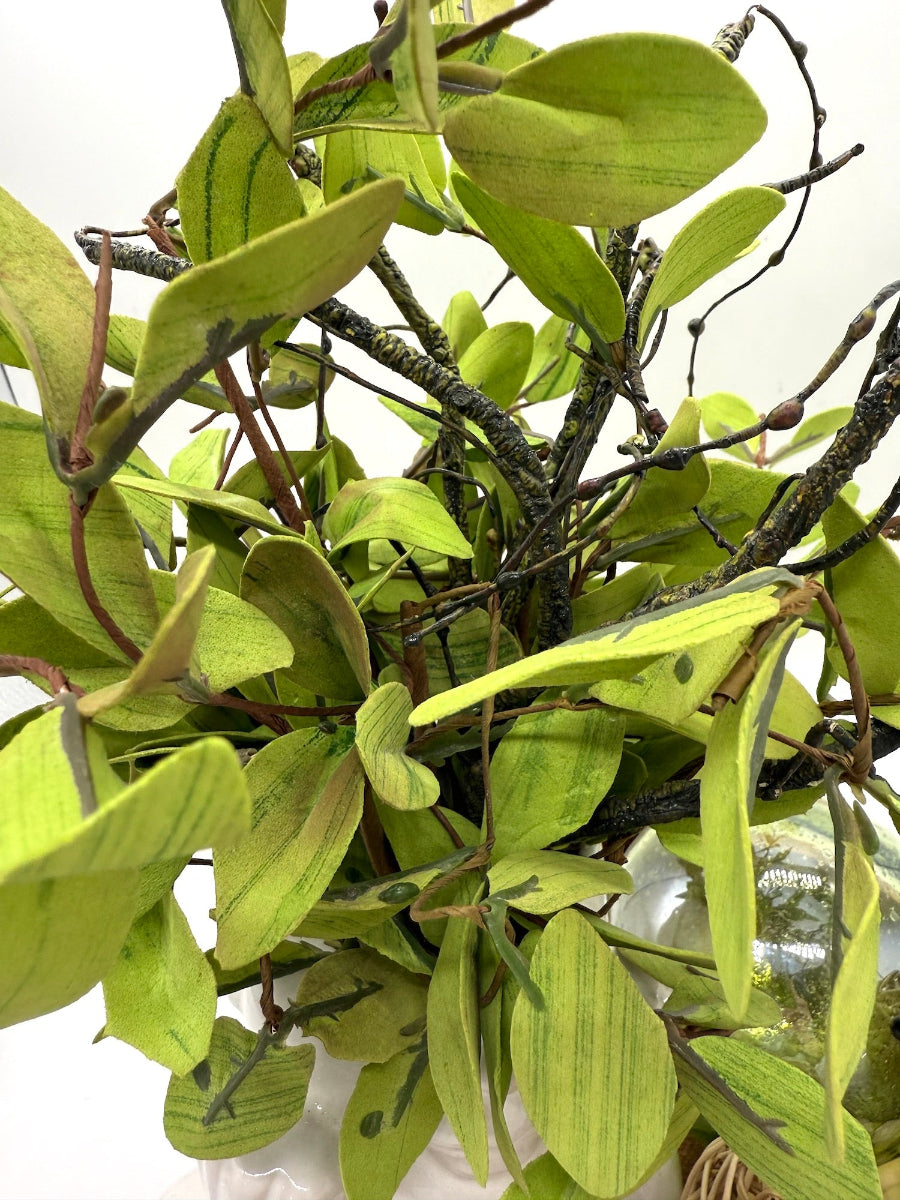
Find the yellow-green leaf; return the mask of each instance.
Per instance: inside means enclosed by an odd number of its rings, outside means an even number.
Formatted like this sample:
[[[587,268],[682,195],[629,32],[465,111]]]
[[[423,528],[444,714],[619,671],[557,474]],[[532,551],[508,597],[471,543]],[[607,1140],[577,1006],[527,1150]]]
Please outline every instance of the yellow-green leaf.
[[[571,392],[576,384],[581,365],[580,358],[566,347],[573,318],[551,316],[536,333],[532,360],[527,373],[525,389],[528,403],[534,404],[553,399]],[[571,341],[583,350],[587,350],[590,345],[588,337],[579,326],[573,330]]]
[[[5,190],[0,189],[0,321],[11,347],[18,352],[19,361],[12,365],[27,365],[34,375],[51,438],[49,442],[53,456],[59,453],[57,438],[66,447],[75,427],[80,397],[85,381],[92,343],[94,292],[86,275],[57,236]]]
[[[549,921],[531,959],[531,978],[544,995],[545,1007],[536,1009],[523,991],[516,1002],[511,1032],[513,1066],[525,1108],[552,1155],[582,1188],[594,1196],[619,1195],[634,1186],[655,1158],[668,1129],[675,1099],[675,1077],[664,1027],[641,996],[624,967],[579,914],[568,909]]]
[[[160,496],[165,496],[185,504],[194,504],[208,509],[236,522],[270,533],[294,537],[295,533],[273,517],[259,502],[233,492],[193,486],[166,479],[143,478],[121,474],[114,477],[114,482],[118,487],[137,490]]]
[[[241,597],[267,614],[289,638],[295,652],[289,673],[295,681],[315,693],[335,699],[355,700],[368,694],[371,682],[367,634],[359,613],[331,566],[312,546],[297,538],[271,537],[259,541],[252,549],[245,562],[241,579]]]
[[[760,416],[745,399],[733,394],[725,392],[717,392],[704,397],[700,402],[703,427],[709,439],[716,439],[757,423]],[[727,453],[744,462],[753,462],[759,447],[759,438],[754,438],[725,449]]]
[[[859,845],[849,841],[844,847],[841,919],[848,933],[843,938],[843,958],[834,983],[826,1030],[826,1065],[827,1142],[833,1158],[841,1159],[845,1151],[845,1129],[841,1100],[865,1050],[876,995],[880,929],[879,884],[870,859]],[[848,810],[847,821],[853,820]]]
[[[88,437],[89,449],[102,460],[75,477],[86,488],[108,477],[163,411],[212,367],[266,332],[281,316],[299,316],[339,290],[367,263],[381,243],[401,200],[402,188],[396,181],[386,180],[370,184],[362,195],[350,196],[314,214],[278,228],[225,255],[186,272],[163,289],[152,306],[135,371],[134,386],[129,398],[106,420],[94,425]]]
[[[572,712],[560,709],[520,716],[502,740],[491,760],[491,781],[494,811],[495,858],[515,852],[541,848],[582,826],[602,801],[618,770],[625,725],[623,715],[603,710]]]
[[[639,324],[638,344],[641,348],[658,315],[689,295],[705,282],[737,259],[769,223],[785,208],[785,197],[770,187],[743,187],[725,193],[697,213],[673,238],[647,294]]]
[[[480,305],[470,291],[461,291],[451,298],[441,323],[450,343],[453,356],[458,361],[460,357],[476,339],[481,334],[487,330],[488,326]]]
[[[825,1144],[825,1094],[820,1084],[795,1067],[754,1046],[726,1038],[710,1036],[690,1040],[690,1047],[718,1074],[730,1090],[760,1118],[776,1124],[775,1132],[790,1148],[790,1152],[780,1148],[759,1127],[740,1112],[702,1073],[678,1060],[679,1080],[703,1115],[741,1159],[784,1200],[820,1200],[827,1196],[840,1196],[842,1200],[878,1200],[881,1193],[869,1135],[847,1112],[842,1112],[846,1151],[843,1162],[830,1161]]]
[[[410,1167],[429,1143],[443,1115],[430,1073],[427,1049],[421,1043],[399,1053],[384,1063],[372,1063],[364,1066],[344,1112],[340,1135],[340,1169],[347,1200],[391,1200]]]
[[[528,850],[509,854],[497,861],[488,874],[490,896],[501,893],[510,906],[524,912],[547,915],[600,894],[629,893],[633,890],[633,882],[628,872],[615,864],[551,850]]]
[[[461,174],[454,174],[453,181],[457,195],[501,256],[540,302],[559,317],[578,324],[589,334],[605,343],[617,342],[624,332],[625,312],[622,294],[610,271],[580,233],[568,224],[523,212],[512,198],[505,205]]]
[[[385,1062],[420,1042],[424,1030],[428,981],[426,976],[412,973],[365,946],[337,952],[324,958],[304,972],[295,1000],[298,1006],[312,1005],[352,992],[355,985],[377,984],[379,988],[343,1012],[308,1018],[302,1025],[304,1034],[317,1037],[332,1057],[365,1062]]]
[[[429,1057],[434,1085],[444,1111],[464,1151],[475,1178],[483,1187],[486,1183],[489,1169],[486,1120],[481,1087],[478,985],[475,955],[478,930],[474,922],[462,917],[451,917],[448,923],[428,991],[427,1013]],[[457,902],[477,902],[481,889],[469,885],[467,896]]]
[[[718,636],[730,633],[739,643],[757,626],[777,615],[780,607],[778,600],[760,591],[731,591],[721,589],[702,598],[701,604],[676,604],[657,612],[578,637],[424,701],[411,713],[410,724],[421,725],[452,715],[508,688],[593,683],[602,678],[629,677],[643,666],[668,653],[677,644],[688,650]],[[747,587],[749,576],[742,583]]]
[[[473,385],[505,409],[516,399],[523,384],[531,361],[534,341],[534,330],[527,322],[504,322],[488,329],[476,338],[459,359],[459,372],[464,381]]]
[[[205,1160],[235,1157],[265,1146],[287,1132],[303,1115],[307,1089],[315,1060],[315,1050],[311,1045],[269,1046],[220,1110],[210,1119],[210,1106],[235,1073],[257,1047],[258,1037],[230,1017],[217,1018],[207,1058],[190,1074],[172,1076],[166,1096],[163,1121],[166,1136],[176,1150],[190,1157]]]
[[[391,55],[390,62],[393,85],[400,105],[411,118],[431,132],[438,132],[441,124],[438,102],[438,68],[428,0],[406,0],[403,16],[406,33]]]
[[[740,700],[723,708],[714,718],[701,779],[701,822],[703,831],[705,884],[714,953],[725,996],[737,1020],[743,1019],[749,1003],[754,969],[753,941],[756,936],[756,891],[749,819],[755,799],[756,783],[763,760],[769,720],[781,682],[785,658],[800,624],[799,619],[789,622],[767,642],[759,656],[756,673]]]
[[[0,571],[74,633],[115,660],[125,658],[93,616],[81,592],[72,559],[68,492],[50,469],[41,419],[19,408],[0,403],[0,461],[16,467],[5,471],[0,497]],[[149,644],[159,620],[141,539],[123,501],[112,486],[99,490],[84,523],[87,554],[93,584],[102,604],[140,649]]]
[[[185,917],[170,891],[133,924],[112,970],[104,975],[103,984],[106,1015],[104,1034],[128,1042],[148,1057],[182,1076],[204,1058],[209,1048],[216,1011],[216,984],[212,969],[196,942]]]
[[[223,5],[230,29],[238,64],[242,92],[253,99],[260,110],[279,149],[288,158],[292,153],[293,99],[289,69],[281,41],[281,36],[263,0],[223,0]]]
[[[424,484],[410,478],[385,478],[352,480],[344,485],[329,507],[323,525],[323,534],[331,542],[331,556],[350,545],[379,538],[394,539],[409,545],[460,558],[472,558],[472,549],[438,499]]]
[[[316,729],[285,735],[263,748],[249,763],[244,773],[253,806],[252,833],[232,850],[214,854],[218,935],[215,954],[225,970],[237,967],[268,952],[293,930],[323,893],[344,855],[362,814],[363,772],[346,730],[327,735]]]
[[[417,809],[429,807],[439,801],[440,789],[438,779],[426,766],[405,755],[404,750],[410,733],[408,719],[413,706],[408,690],[403,683],[389,683],[375,689],[357,712],[356,731],[356,746],[365,771],[376,793],[382,801],[398,809]]]
[[[621,32],[565,45],[508,72],[498,92],[469,100],[446,115],[444,137],[450,152],[471,178],[501,201],[567,224],[616,227],[633,223],[673,205],[699,189],[743,155],[765,130],[766,115],[756,95],[731,64],[707,46],[668,34]]]

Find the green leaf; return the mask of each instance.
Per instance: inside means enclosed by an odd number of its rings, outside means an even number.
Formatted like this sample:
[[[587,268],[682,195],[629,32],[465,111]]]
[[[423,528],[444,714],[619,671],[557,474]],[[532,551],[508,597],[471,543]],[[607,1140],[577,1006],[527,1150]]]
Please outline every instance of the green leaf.
[[[476,338],[459,359],[459,372],[464,381],[473,385],[505,409],[516,399],[524,382],[532,357],[534,338],[533,328],[527,322],[504,322],[488,329]]]
[[[366,129],[351,129],[328,134],[323,159],[323,193],[327,204],[331,204],[342,196],[368,186],[369,167],[381,176],[402,180],[407,194],[395,217],[398,223],[431,235],[442,233],[446,224],[434,214],[411,202],[410,194],[442,214],[446,207],[439,189],[444,186],[445,170],[442,156],[435,162],[435,151],[440,149],[435,137],[396,134]]]
[[[383,1063],[371,1063],[363,1067],[355,1088],[345,1108],[340,1134],[340,1169],[347,1200],[391,1200],[409,1169],[431,1140],[443,1114],[432,1080],[426,1047],[414,1045]]]
[[[403,753],[410,734],[408,718],[414,706],[408,690],[402,683],[388,683],[375,689],[357,712],[356,745],[361,761],[374,790],[381,800],[395,808],[404,810],[425,808],[437,803],[440,793],[439,780],[429,769]]]
[[[552,312],[568,322],[575,321],[590,335],[598,336],[605,344],[620,340],[625,328],[625,312],[622,294],[610,271],[580,233],[568,224],[523,212],[514,198],[503,204],[460,174],[454,174],[453,180],[456,193],[498,252],[536,298]]]
[[[126,870],[87,875],[72,875],[33,882],[4,884],[0,890],[0,1029],[62,1008],[89,992],[113,966],[135,914],[139,886],[137,870]]]
[[[705,643],[711,638],[730,633],[738,644],[755,628],[776,616],[780,607],[778,600],[761,592],[738,591],[727,594],[724,588],[703,597],[701,604],[671,605],[666,609],[575,638],[422,702],[411,714],[410,724],[425,725],[452,715],[506,689],[527,686],[591,684],[603,678],[626,678],[679,644],[685,651]],[[743,577],[745,586],[752,576]]]
[[[489,937],[480,939],[478,960],[479,972],[479,990],[484,996],[499,977],[501,985],[494,989],[490,1003],[481,1006],[480,1019],[485,1071],[487,1078],[494,1138],[503,1161],[514,1180],[524,1183],[523,1168],[510,1133],[504,1110],[504,1102],[508,1092],[512,1073],[509,1039],[510,1024],[520,985],[514,975],[520,972],[531,986],[526,956],[506,938],[506,910],[491,909],[485,915],[488,921],[496,914],[499,938],[495,940],[488,925]],[[509,967],[518,962],[519,972],[511,970],[497,976],[501,954]]]
[[[707,46],[668,34],[624,33],[588,39],[557,48],[507,73],[498,92],[473,98],[446,115],[444,138],[453,157],[473,180],[501,201],[567,224],[620,227],[665,210],[699,189],[743,155],[763,134],[767,117],[755,93],[729,62]]]
[[[108,477],[163,411],[209,369],[260,336],[282,316],[301,315],[338,291],[368,262],[381,242],[400,202],[400,185],[393,180],[370,184],[362,196],[350,196],[314,214],[278,228],[220,258],[193,268],[165,287],[152,306],[135,373],[133,390],[128,400],[106,420],[94,425],[88,437],[89,449],[102,460],[76,477],[85,489]]]
[[[807,449],[829,438],[847,424],[853,412],[852,407],[844,406],[813,414],[804,420],[791,438],[787,445],[780,448],[770,455],[769,460],[771,464],[791,455]]]
[[[394,915],[410,905],[433,880],[450,871],[470,857],[473,851],[468,847],[456,851],[434,862],[395,874],[327,890],[307,914],[299,931],[305,936],[320,938],[341,938],[361,934],[385,922]]]
[[[329,955],[304,972],[295,1000],[298,1007],[318,1003],[353,992],[354,985],[376,983],[380,988],[350,1008],[332,1015],[311,1017],[302,1024],[304,1034],[317,1037],[333,1058],[383,1063],[406,1050],[411,1050],[420,1043],[424,1029],[428,983],[426,976],[414,974],[367,948],[361,947]]]
[[[182,503],[200,506],[236,522],[270,533],[293,537],[297,535],[274,517],[259,502],[234,492],[193,486],[164,479],[150,479],[118,474],[112,481],[120,488],[138,490],[154,495],[166,496]]]
[[[274,537],[261,540],[252,549],[245,562],[241,580],[241,596],[270,617],[289,639],[294,649],[294,659],[289,669],[291,678],[314,693],[336,699],[354,700],[366,696],[372,683],[367,636],[362,619],[334,571],[322,555],[305,542],[293,537]]]
[[[245,496],[266,505],[274,504],[274,496],[271,488],[263,473],[258,461],[254,459],[236,470],[228,479],[224,485],[224,491]],[[317,464],[330,453],[330,446],[325,446],[319,449],[304,451],[288,451],[288,456],[292,463],[296,472],[301,479]],[[291,478],[280,454],[276,461],[288,486],[291,486]]]
[[[181,1076],[204,1058],[209,1048],[216,1011],[216,984],[212,969],[197,945],[184,915],[171,893],[165,895],[132,925],[115,965],[102,979],[107,1018],[103,1033],[130,1043],[148,1057]]]
[[[107,763],[100,737],[89,728],[84,731],[87,781],[74,774],[70,758],[73,733],[61,730],[61,714],[55,709],[25,728],[0,755],[0,781],[4,795],[15,799],[28,811],[5,823],[1,876],[12,882],[27,882],[73,875],[117,871],[171,859],[209,845],[224,848],[235,844],[248,830],[249,803],[243,775],[233,748],[223,738],[209,737],[170,754],[126,788]],[[99,793],[100,808],[83,817],[82,813],[87,788]],[[32,796],[30,804],[22,805],[22,796]]]
[[[754,969],[753,942],[756,935],[756,893],[749,816],[755,801],[756,783],[762,763],[770,717],[781,682],[785,658],[800,625],[799,619],[789,622],[767,642],[760,653],[756,673],[739,701],[720,710],[714,718],[700,781],[701,822],[703,831],[705,884],[713,949],[726,999],[737,1020],[743,1020],[749,1003]]]
[[[391,55],[390,62],[392,81],[398,101],[405,112],[419,125],[434,133],[440,131],[441,121],[438,103],[438,68],[428,0],[407,0],[401,18],[405,24],[404,36]]]
[[[491,760],[491,782],[494,810],[495,858],[519,851],[539,849],[577,829],[589,819],[613,782],[619,764],[625,725],[622,715],[602,710],[571,712],[560,709],[520,716],[502,740]]]
[[[478,986],[475,956],[478,930],[474,922],[463,917],[450,917],[428,990],[427,1008],[429,1057],[434,1085],[444,1111],[463,1149],[476,1180],[485,1187],[489,1169],[486,1121],[481,1086]],[[460,903],[477,903],[481,888],[470,884]]]
[[[900,680],[900,563],[894,548],[880,535],[860,549],[848,560],[832,568],[829,591],[839,611],[855,651],[867,693],[872,695],[894,693]],[[829,551],[856,533],[866,524],[865,518],[839,495],[821,519]],[[847,669],[837,644],[833,642],[827,649],[828,660],[841,677],[847,678]]]
[[[3,364],[23,369],[29,369],[29,365],[27,360],[20,350],[13,334],[2,318],[2,307],[0,307],[0,360]]]
[[[711,477],[710,470],[703,455],[697,454],[680,470],[670,472],[659,470],[650,471],[624,514],[614,524],[611,535],[616,538],[628,538],[666,527],[701,502],[709,489]],[[700,440],[700,426],[701,406],[697,400],[689,397],[682,402],[657,448],[658,453],[669,449],[696,445]]]
[[[778,1133],[793,1153],[784,1152],[758,1126],[740,1113],[702,1073],[678,1061],[679,1080],[696,1106],[739,1157],[785,1200],[820,1200],[825,1196],[839,1196],[844,1200],[878,1200],[880,1189],[869,1135],[846,1111],[842,1115],[847,1151],[841,1164],[830,1160],[825,1145],[825,1097],[820,1083],[757,1047],[726,1038],[710,1036],[693,1039],[689,1046],[716,1072],[736,1096],[763,1120],[781,1124]]]
[[[211,546],[185,558],[177,576],[175,602],[164,615],[151,643],[126,679],[79,699],[78,706],[80,714],[89,719],[131,697],[159,692],[178,693],[182,685],[194,690],[199,685],[200,667],[195,645],[216,553]]]
[[[630,893],[633,889],[633,882],[627,871],[616,864],[550,850],[530,850],[509,854],[499,860],[488,873],[490,899],[499,894],[507,900],[510,906],[523,912],[547,915],[601,894]]]
[[[376,81],[360,87],[321,96],[298,113],[294,125],[295,137],[303,139],[313,134],[358,127],[396,131],[415,127],[408,115],[400,106],[395,89],[389,84]],[[503,31],[454,53],[450,58],[441,60],[439,70],[445,74],[447,70],[471,64],[501,72],[525,62],[541,52],[535,45]],[[353,74],[369,62],[370,42],[364,42],[330,59],[305,81],[304,93]],[[438,107],[441,113],[467,102],[461,95],[440,91],[438,95]],[[459,22],[435,27],[434,36],[436,43],[470,27]]]
[[[879,886],[871,860],[860,846],[851,842],[844,845],[841,919],[848,932],[843,939],[843,958],[834,983],[826,1030],[825,1082],[826,1094],[826,1139],[833,1160],[839,1160],[844,1156],[846,1130],[841,1100],[865,1050],[875,1001],[878,971],[880,925]]]
[[[771,1026],[783,1021],[782,1011],[775,1000],[765,992],[753,987],[743,1019],[738,1019],[728,1006],[721,983],[714,978],[690,971],[657,956],[625,951],[624,960],[643,968],[656,979],[661,973],[672,979],[671,968],[675,967],[675,977],[671,993],[663,1006],[663,1011],[689,1025],[731,1031],[739,1027],[758,1028]]]
[[[123,498],[142,535],[149,539],[155,548],[148,547],[158,566],[173,567],[175,562],[172,543],[172,504],[168,499],[132,490],[124,493]],[[165,475],[139,447],[135,447],[126,463],[122,464],[121,473],[143,478],[163,479]]]
[[[566,347],[571,325],[571,318],[551,316],[536,333],[532,360],[527,372],[525,388],[529,405],[557,398],[572,391],[577,381],[582,361]],[[585,351],[589,348],[590,342],[583,330],[575,327],[571,341]]]
[[[703,427],[709,439],[716,439],[758,423],[759,415],[747,401],[731,393],[717,392],[704,397],[700,402]],[[740,443],[726,449],[726,453],[745,462],[754,461],[759,447],[759,438],[753,438],[746,442]]]
[[[685,298],[712,277],[733,263],[784,208],[786,202],[784,196],[772,187],[740,187],[718,197],[693,217],[673,238],[647,294],[639,323],[638,346],[642,347],[658,315]]]
[[[74,633],[116,660],[126,658],[96,621],[82,595],[72,558],[68,493],[50,469],[41,419],[21,409],[0,403],[0,461],[15,465],[15,470],[6,470],[0,496],[0,571]],[[149,644],[159,620],[141,541],[128,510],[112,486],[98,491],[85,522],[85,539],[92,580],[102,605],[116,616],[117,623],[140,648]]]
[[[106,363],[130,376],[134,375],[146,329],[146,322],[137,318],[111,313],[106,351]],[[184,391],[182,397],[186,401],[221,412],[231,414],[232,410],[212,372],[208,372],[195,384]]]
[[[320,363],[283,346],[271,354],[268,378],[261,388],[267,405],[291,410],[305,407],[316,400],[319,387]],[[292,457],[304,452],[309,457],[309,462],[302,461],[302,466],[297,473],[301,478],[323,454],[324,449],[294,453]],[[324,392],[328,391],[335,377],[334,371],[326,367],[324,374]],[[321,355],[321,347],[308,343],[296,343],[300,348],[304,347]],[[258,463],[246,464],[253,466],[260,470]]]
[[[181,230],[191,259],[195,264],[208,262],[282,225],[304,216],[304,204],[283,154],[276,148],[259,108],[248,95],[237,94],[224,101],[215,118],[177,178],[176,183]]]
[[[252,833],[233,850],[214,854],[217,904],[217,957],[224,969],[237,967],[268,952],[298,925],[322,893],[344,856],[362,813],[363,772],[346,732],[327,735],[314,728],[285,735],[263,748],[249,763],[244,774],[253,806]]]
[[[237,59],[242,92],[255,101],[279,149],[286,158],[292,154],[293,98],[288,65],[281,42],[281,36],[263,0],[222,0],[228,22]]]
[[[441,324],[450,342],[453,357],[458,361],[460,357],[479,336],[487,330],[487,322],[480,306],[471,291],[460,291],[451,298],[443,318]]]
[[[173,483],[213,490],[221,472],[228,433],[223,429],[206,429],[197,435],[172,457],[167,474]]]
[[[349,545],[378,538],[394,539],[409,545],[464,559],[472,558],[472,549],[434,494],[425,485],[414,480],[401,478],[355,479],[345,484],[330,505],[323,524],[323,534],[331,543],[331,557]]]
[[[513,1017],[511,1040],[513,1065],[525,1108],[552,1155],[580,1186],[593,1195],[619,1195],[634,1186],[655,1158],[669,1126],[675,1097],[675,1078],[664,1027],[644,1001],[625,969],[580,915],[568,909],[548,922],[531,960],[531,978],[545,996],[545,1007],[537,1010],[523,993],[519,996]]]
[[[315,1049],[309,1045],[269,1047],[260,1062],[256,1063],[212,1121],[208,1116],[211,1103],[257,1046],[257,1037],[232,1018],[223,1017],[216,1020],[207,1059],[193,1073],[171,1077],[165,1101],[164,1128],[167,1137],[176,1150],[190,1157],[209,1160],[238,1156],[267,1145],[288,1131],[303,1115],[309,1081],[315,1061]]]
[[[50,435],[48,442],[51,455],[65,455],[74,429],[92,345],[94,294],[88,278],[58,237],[5,190],[0,191],[0,322],[20,361],[12,365],[27,365],[33,373]]]

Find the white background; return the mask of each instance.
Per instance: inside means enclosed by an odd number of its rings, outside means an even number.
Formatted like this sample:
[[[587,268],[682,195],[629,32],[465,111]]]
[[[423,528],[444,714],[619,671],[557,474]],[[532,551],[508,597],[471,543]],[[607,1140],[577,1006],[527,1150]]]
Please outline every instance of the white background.
[[[0,9],[0,183],[72,245],[71,232],[84,224],[132,229],[170,185],[219,106],[239,84],[226,23],[216,0],[183,0],[176,5],[50,0],[38,6],[6,2]],[[804,386],[839,341],[848,322],[879,288],[900,274],[896,152],[900,89],[889,5],[877,0],[828,7],[812,0],[781,0],[776,12],[809,47],[808,65],[829,116],[821,142],[826,160],[861,140],[867,153],[815,190],[807,220],[784,265],[713,318],[700,352],[696,392],[735,391],[763,412]],[[0,1034],[0,1196],[37,1198],[155,1197],[192,1166],[163,1139],[161,1116],[167,1073],[121,1043],[89,1044],[103,1022],[102,998],[97,991],[70,1008]],[[768,182],[804,171],[809,155],[810,106],[792,58],[767,21],[761,19],[738,64],[769,109],[770,128],[760,145],[704,192],[644,226],[662,246],[698,207],[729,186]],[[620,29],[662,29],[709,42],[721,25],[743,16],[725,0],[604,4],[592,0],[558,0],[516,31],[543,46]],[[430,239],[393,231],[388,243],[426,307],[439,318],[453,292],[467,286],[483,301],[504,270],[490,250],[449,234]],[[415,438],[375,400],[338,380],[328,399],[331,430],[350,441],[369,474],[399,473],[415,449]],[[327,56],[370,36],[374,26],[369,0],[288,0],[287,52],[313,49]],[[672,313],[664,350],[646,377],[652,402],[670,417],[683,395],[688,347],[684,326],[722,290],[721,278]],[[143,444],[163,468],[198,416],[197,410],[179,404]],[[852,403],[873,348],[870,340],[808,408]],[[896,478],[897,440],[891,437],[863,476],[862,507],[874,507]],[[133,276],[116,276],[113,310],[145,317],[159,284]],[[195,868],[183,897],[204,947],[214,938],[203,911],[212,903],[202,868]],[[780,243],[799,201],[794,196],[755,254],[723,278],[737,283]],[[491,320],[542,318],[536,305],[514,283],[489,312]],[[348,288],[347,299],[382,322],[397,320],[372,281],[364,278]],[[312,445],[312,414],[306,409],[284,423],[289,446]],[[555,434],[563,411],[559,401],[531,415],[534,427]],[[613,462],[615,441],[631,430],[625,413],[598,452],[597,462]],[[24,373],[10,372],[20,402],[34,408],[35,398]],[[338,343],[338,360],[377,377]],[[0,692],[0,714],[14,702],[19,686]]]

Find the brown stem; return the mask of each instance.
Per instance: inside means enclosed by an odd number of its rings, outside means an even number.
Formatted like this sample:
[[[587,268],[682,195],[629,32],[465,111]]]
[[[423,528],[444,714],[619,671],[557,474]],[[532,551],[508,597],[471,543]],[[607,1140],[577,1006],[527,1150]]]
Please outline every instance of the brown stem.
[[[137,662],[142,658],[142,652],[122,630],[101,602],[93,585],[89,570],[84,533],[84,518],[96,493],[92,493],[90,499],[83,509],[78,506],[70,492],[69,496],[71,549],[76,576],[84,598],[94,618],[105,631],[120,651],[132,661]]]
[[[291,492],[286,484],[279,466],[256,420],[231,366],[226,359],[215,367],[216,377],[234,411],[259,463],[265,478],[271,490],[282,518],[289,527],[302,534],[305,527],[304,520]]]
[[[71,692],[80,697],[85,694],[82,688],[70,683],[61,668],[54,666],[40,658],[7,654],[0,654],[0,676],[35,674],[45,679],[50,685],[55,693]]]
[[[260,1006],[263,1016],[267,1023],[271,1034],[277,1033],[280,1021],[284,1010],[274,1002],[274,991],[272,965],[270,954],[265,954],[259,959],[262,989],[260,999]]]
[[[506,28],[516,22],[537,12],[549,4],[552,0],[526,0],[521,5],[504,11],[473,28],[448,39],[437,46],[437,58],[442,59]]]
[[[313,515],[302,484],[295,469],[294,464],[285,446],[279,430],[271,415],[267,405],[258,379],[253,377],[252,383],[256,400],[260,411],[272,435],[293,485],[300,503],[300,513],[304,521],[313,519]]]

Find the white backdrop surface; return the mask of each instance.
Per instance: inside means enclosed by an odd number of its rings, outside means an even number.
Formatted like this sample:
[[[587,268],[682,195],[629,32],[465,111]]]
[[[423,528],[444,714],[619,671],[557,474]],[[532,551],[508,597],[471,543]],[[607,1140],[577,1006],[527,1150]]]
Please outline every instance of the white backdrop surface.
[[[68,242],[81,224],[135,228],[151,203],[167,190],[219,106],[239,84],[226,23],[216,0],[184,0],[172,6],[50,0],[39,6],[7,3],[0,10],[0,182]],[[804,386],[840,340],[848,322],[879,288],[900,274],[896,134],[900,97],[889,6],[881,0],[860,0],[852,6],[825,6],[815,0],[775,0],[780,18],[810,47],[807,62],[829,117],[821,141],[826,160],[861,140],[867,153],[815,190],[805,224],[784,265],[712,318],[698,361],[696,392],[735,391],[763,412]],[[167,1073],[122,1043],[90,1041],[104,1022],[99,988],[69,1009],[0,1033],[0,1197],[143,1200],[158,1196],[192,1166],[164,1141],[161,1118]],[[708,189],[644,227],[662,246],[695,210],[728,186],[772,181],[802,172],[808,159],[810,122],[807,96],[788,50],[762,18],[739,63],[769,110],[770,128],[760,144]],[[615,30],[657,28],[709,42],[720,26],[743,15],[726,0],[695,0],[682,6],[659,0],[617,6],[588,0],[556,0],[548,9],[518,26],[517,32],[544,46]],[[484,300],[504,270],[491,250],[448,234],[430,240],[399,229],[388,243],[426,307],[439,317],[453,292],[467,286]],[[368,473],[398,473],[409,459],[416,439],[372,397],[339,380],[328,399],[331,430],[351,442]],[[663,349],[646,378],[652,402],[670,417],[683,395],[689,345],[684,325],[729,283],[739,282],[781,242],[799,202],[794,196],[755,254],[673,312]],[[368,37],[375,25],[369,0],[288,0],[288,52],[312,49],[327,55]],[[212,944],[214,931],[205,914],[214,899],[206,870],[196,867],[177,887],[203,947]],[[812,411],[852,402],[872,349],[868,342],[809,406]],[[179,404],[142,444],[163,467],[198,414]],[[879,449],[863,485],[862,507],[874,507],[897,477],[897,436]],[[159,284],[133,276],[116,276],[113,310],[144,317]],[[491,309],[491,321],[541,317],[536,304],[514,283]],[[348,301],[383,321],[396,320],[373,282],[362,277],[347,290]],[[20,681],[0,681],[0,718],[33,702]],[[312,443],[312,415],[307,411],[289,415],[288,440],[299,446]],[[37,404],[27,375],[10,371],[17,398],[28,408]],[[552,433],[559,427],[563,407],[555,401],[532,423]],[[604,446],[608,448],[631,430],[625,413]],[[338,360],[377,377],[341,346]],[[597,461],[611,462],[615,450],[600,448]]]

